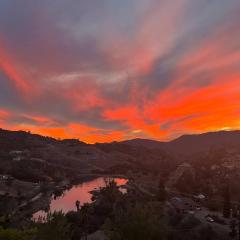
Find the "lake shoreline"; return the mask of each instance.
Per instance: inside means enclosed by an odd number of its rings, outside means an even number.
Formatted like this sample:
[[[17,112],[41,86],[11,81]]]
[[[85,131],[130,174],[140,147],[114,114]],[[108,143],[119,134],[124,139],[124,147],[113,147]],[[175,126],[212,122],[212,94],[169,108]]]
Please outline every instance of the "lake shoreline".
[[[124,183],[123,185],[126,183],[128,178],[126,176],[119,178],[119,175],[97,176],[90,176],[92,175],[84,177],[83,179],[82,177],[80,181],[74,181],[69,184],[66,185],[65,188],[61,188],[61,196],[59,195],[55,200],[53,197],[55,191],[52,191],[47,193],[47,197],[48,201],[46,201],[46,199],[43,195],[43,199],[39,199],[38,207],[33,209],[32,213],[32,219],[37,220],[38,216],[38,212],[40,212],[40,216],[44,211],[49,210],[50,212],[63,210],[63,212],[67,212],[75,209],[75,202],[76,200],[80,200],[81,204],[86,203],[91,203],[92,192],[100,188],[105,186],[105,178],[112,178],[116,180],[120,180]],[[74,199],[71,199],[71,209],[66,203],[63,205],[68,206],[65,210],[63,209],[50,209],[54,207],[51,207],[52,203],[55,203],[59,201],[63,198],[65,197],[66,199],[66,195],[73,194],[73,191],[76,196],[74,196]],[[79,193],[77,192],[80,191]]]

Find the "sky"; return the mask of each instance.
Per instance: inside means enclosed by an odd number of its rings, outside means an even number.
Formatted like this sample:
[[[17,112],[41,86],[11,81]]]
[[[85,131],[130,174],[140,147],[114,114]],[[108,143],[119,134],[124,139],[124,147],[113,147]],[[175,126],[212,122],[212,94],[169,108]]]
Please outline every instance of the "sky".
[[[0,0],[0,127],[12,130],[24,130],[39,134],[60,138],[76,138],[89,143],[118,141],[135,138],[146,138],[167,141],[184,134],[198,133],[223,130],[240,129],[240,0],[100,0],[43,0],[39,1],[25,0]]]

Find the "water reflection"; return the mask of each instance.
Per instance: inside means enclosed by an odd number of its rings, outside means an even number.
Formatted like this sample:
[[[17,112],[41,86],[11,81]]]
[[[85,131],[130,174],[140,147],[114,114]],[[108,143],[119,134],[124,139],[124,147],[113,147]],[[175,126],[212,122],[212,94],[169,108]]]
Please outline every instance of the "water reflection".
[[[62,210],[65,213],[72,210],[76,210],[76,206],[75,204],[76,200],[79,200],[81,205],[85,203],[91,203],[92,194],[89,192],[95,190],[106,186],[105,178],[101,177],[90,181],[74,186],[69,190],[65,191],[62,196],[55,198],[57,199],[52,198],[49,209],[51,212],[58,211]],[[33,214],[33,220],[37,220],[40,217],[46,217],[47,213],[43,211],[38,211],[37,213]],[[128,180],[127,179],[119,178],[114,178],[114,180],[118,186],[124,185],[126,184]],[[125,192],[125,189],[121,189],[122,192]]]

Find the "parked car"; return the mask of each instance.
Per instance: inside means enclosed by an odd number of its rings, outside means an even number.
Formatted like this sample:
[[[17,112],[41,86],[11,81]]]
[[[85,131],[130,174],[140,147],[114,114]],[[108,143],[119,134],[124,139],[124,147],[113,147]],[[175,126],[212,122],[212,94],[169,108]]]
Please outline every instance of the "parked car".
[[[215,220],[211,217],[207,215],[206,218],[207,221],[211,223],[215,222],[213,221]]]

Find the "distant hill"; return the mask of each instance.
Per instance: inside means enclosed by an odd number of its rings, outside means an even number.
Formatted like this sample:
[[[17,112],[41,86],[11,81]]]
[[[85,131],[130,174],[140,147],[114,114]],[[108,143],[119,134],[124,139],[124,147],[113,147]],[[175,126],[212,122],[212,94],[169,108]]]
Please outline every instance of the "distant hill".
[[[197,135],[184,135],[174,140],[169,143],[169,149],[173,151],[184,153],[188,153],[188,154],[205,151],[209,150],[210,148],[235,147],[239,147],[240,145],[240,131],[220,131],[218,132],[213,132],[205,133]]]
[[[133,147],[142,147],[142,146],[150,148],[156,148],[161,147],[167,144],[167,142],[162,142],[153,140],[137,138],[136,139],[128,140],[120,142],[121,144],[125,144]]]
[[[14,163],[11,159],[10,152],[15,151],[27,151],[29,156],[28,158],[40,159],[57,168],[62,167],[69,168],[73,168],[77,171],[86,173],[99,172],[122,173],[129,170],[143,169],[144,170],[173,169],[175,161],[161,149],[156,144],[156,147],[152,148],[148,146],[133,146],[119,142],[96,144],[87,144],[76,139],[71,139],[59,140],[52,138],[21,131],[11,131],[0,129],[0,173],[6,171],[8,165],[8,171]],[[150,140],[148,142],[156,142]]]
[[[200,134],[190,135],[184,135],[174,140],[167,142],[163,142],[145,139],[139,139],[127,140],[120,143],[126,144],[131,146],[140,147],[142,146],[150,148],[159,148],[173,154],[191,155],[196,153],[210,150],[212,148],[219,148],[226,147],[233,148],[240,147],[240,131],[221,131],[217,132],[212,132]]]

